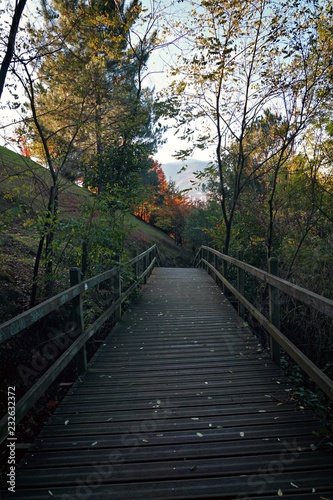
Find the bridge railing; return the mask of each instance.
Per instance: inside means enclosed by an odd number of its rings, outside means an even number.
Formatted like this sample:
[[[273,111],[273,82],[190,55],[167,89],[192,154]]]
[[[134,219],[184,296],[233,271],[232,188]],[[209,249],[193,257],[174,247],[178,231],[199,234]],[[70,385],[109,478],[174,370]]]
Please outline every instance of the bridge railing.
[[[270,335],[272,359],[278,364],[280,363],[280,347],[284,350],[333,401],[333,381],[321,370],[295,345],[280,331],[280,292],[283,292],[323,313],[333,319],[333,301],[276,276],[277,269],[276,258],[269,259],[269,273],[242,261],[243,255],[240,251],[237,259],[206,246],[202,246],[197,253],[194,263],[196,267],[202,267],[223,284],[224,291],[228,290],[237,298],[239,315],[243,315],[244,308],[251,314],[266,331]],[[244,271],[268,285],[269,289],[269,314],[268,318],[244,297]],[[228,264],[234,265],[237,269],[237,288],[228,281]],[[223,262],[220,269],[219,260]]]
[[[113,314],[116,322],[121,318],[122,305],[141,283],[146,283],[147,279],[157,262],[157,248],[155,244],[147,250],[126,263],[120,263],[118,258],[117,265],[113,268],[89,279],[81,281],[81,273],[79,268],[71,268],[70,273],[70,279],[71,287],[51,298],[26,311],[12,319],[0,325],[0,345],[4,342],[33,325],[54,311],[69,303],[71,307],[71,320],[66,327],[62,337],[62,345],[70,345],[15,405],[15,423],[18,423],[72,360],[76,358],[78,374],[82,374],[86,371],[87,365],[86,343]],[[112,283],[113,300],[106,309],[87,329],[84,325],[84,293],[88,290],[102,284],[107,285],[111,279]],[[7,413],[0,421],[0,444],[4,441],[8,434],[8,424],[10,415]],[[134,281],[126,289],[122,291],[122,274],[127,269],[133,268]],[[49,344],[49,351],[45,350],[45,356],[49,361],[56,357],[52,350],[58,351],[59,339],[56,344]]]

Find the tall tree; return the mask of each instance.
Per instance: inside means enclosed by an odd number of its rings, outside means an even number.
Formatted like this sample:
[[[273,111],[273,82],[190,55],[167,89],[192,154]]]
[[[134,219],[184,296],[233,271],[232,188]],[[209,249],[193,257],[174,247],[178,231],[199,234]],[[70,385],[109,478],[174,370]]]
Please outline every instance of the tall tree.
[[[327,94],[326,77],[329,67],[323,56],[326,51],[318,37],[319,22],[323,19],[325,7],[311,1],[277,4],[269,0],[256,0],[252,3],[238,0],[202,0],[191,13],[190,22],[183,30],[191,33],[187,37],[188,44],[179,56],[180,63],[172,71],[175,79],[167,94],[175,108],[179,107],[178,127],[183,130],[183,137],[191,142],[190,148],[178,152],[180,157],[186,157],[197,147],[204,149],[210,144],[215,144],[215,157],[219,178],[219,200],[225,228],[225,238],[224,245],[227,252],[230,246],[233,225],[242,193],[247,185],[274,165],[275,178],[277,182],[279,171],[297,145],[296,140],[301,137]],[[264,114],[266,108],[273,114],[281,114],[284,124],[279,130],[280,137],[268,154],[263,155],[263,145],[253,140],[253,126]],[[270,235],[273,241],[273,211],[272,207]],[[272,206],[276,182],[272,182]],[[268,244],[268,254],[272,245]]]
[[[151,124],[153,116],[151,98],[148,90],[142,89],[139,94],[136,82],[137,60],[128,44],[128,32],[141,13],[141,4],[136,0],[129,2],[89,2],[56,0],[52,3],[43,2],[42,9],[45,25],[40,31],[30,27],[31,53],[22,45],[22,53],[16,57],[14,72],[21,82],[29,99],[31,114],[27,113],[25,131],[30,137],[29,147],[48,165],[51,181],[50,190],[34,273],[34,287],[31,304],[36,300],[37,280],[42,252],[45,248],[47,281],[52,284],[52,247],[58,216],[58,205],[59,187],[64,176],[76,177],[81,172],[94,171],[96,176],[86,175],[100,191],[116,180],[108,177],[111,171],[108,164],[126,158],[126,173],[138,169],[139,157],[142,164],[142,142],[150,153],[155,143]],[[118,177],[125,170],[117,172]],[[119,158],[115,159],[115,150]]]
[[[27,0],[15,0],[14,12],[13,12],[11,24],[7,40],[2,40],[2,44],[4,42],[5,52],[1,65],[0,70],[0,100],[2,95],[9,67],[12,60],[14,54],[15,42],[20,22]]]

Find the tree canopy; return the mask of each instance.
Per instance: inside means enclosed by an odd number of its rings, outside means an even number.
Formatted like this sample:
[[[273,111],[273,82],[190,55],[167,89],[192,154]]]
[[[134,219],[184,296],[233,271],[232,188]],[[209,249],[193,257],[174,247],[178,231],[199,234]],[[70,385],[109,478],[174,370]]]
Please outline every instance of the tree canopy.
[[[14,105],[22,111],[22,118],[16,132],[22,146],[48,168],[49,180],[43,214],[38,214],[38,229],[40,236],[39,257],[44,251],[47,274],[51,276],[54,269],[54,240],[58,221],[58,205],[64,179],[78,180],[94,194],[109,215],[130,210],[182,242],[184,237],[196,246],[200,238],[233,253],[241,243],[260,263],[272,255],[281,254],[286,277],[292,276],[296,265],[324,234],[327,245],[331,236],[332,152],[332,2],[328,0],[296,0],[291,2],[224,0],[125,1],[43,0],[39,5],[39,23],[30,22],[17,39],[10,66],[10,73],[24,89],[26,100],[22,107],[14,88]],[[163,140],[165,118],[174,120],[176,133],[186,141],[185,147],[176,153],[178,158],[186,158],[198,150],[214,150],[209,167],[198,175],[207,188],[207,203],[197,207],[161,174],[163,167],[153,158]],[[157,47],[167,49],[162,57],[169,70],[165,78],[165,88],[158,93],[146,85],[150,58]],[[87,241],[82,241],[82,258],[86,262]],[[33,275],[36,282],[38,273],[37,267]],[[86,220],[94,220],[91,211]],[[82,231],[86,238],[92,233]]]

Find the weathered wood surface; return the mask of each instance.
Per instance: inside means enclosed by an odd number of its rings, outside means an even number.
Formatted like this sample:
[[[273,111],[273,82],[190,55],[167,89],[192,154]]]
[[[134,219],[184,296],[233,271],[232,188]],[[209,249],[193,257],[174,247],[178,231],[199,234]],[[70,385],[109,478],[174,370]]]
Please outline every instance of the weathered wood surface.
[[[160,269],[155,269],[141,296],[114,329],[88,367],[88,373],[76,383],[24,458],[17,472],[17,490],[15,495],[9,493],[7,498],[24,499],[127,499],[244,499],[248,498],[275,499],[283,492],[283,498],[307,499],[333,498],[333,473],[332,454],[321,445],[322,438],[312,434],[321,427],[311,411],[301,409],[292,399],[292,392],[283,380],[280,370],[267,358],[263,357],[255,338],[208,275],[200,269]]]

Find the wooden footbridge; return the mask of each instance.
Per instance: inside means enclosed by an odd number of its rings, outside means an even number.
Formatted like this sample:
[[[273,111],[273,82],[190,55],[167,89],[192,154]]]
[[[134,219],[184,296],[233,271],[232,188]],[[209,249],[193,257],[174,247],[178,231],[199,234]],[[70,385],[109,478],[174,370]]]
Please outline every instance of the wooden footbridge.
[[[253,499],[270,500],[280,497],[297,500],[333,499],[333,468],[332,453],[319,431],[322,425],[311,411],[300,406],[291,396],[292,390],[285,381],[279,368],[263,352],[248,326],[231,305],[213,279],[202,269],[155,268],[141,293],[114,328],[56,411],[16,468],[15,495],[4,488],[2,498],[46,500],[52,498],[61,500],[98,499]],[[322,374],[320,383],[329,394],[332,387]],[[154,258],[144,263],[152,269]],[[78,345],[77,351],[82,354],[82,346]],[[116,306],[121,302],[121,291]],[[204,258],[208,267],[213,265]]]

